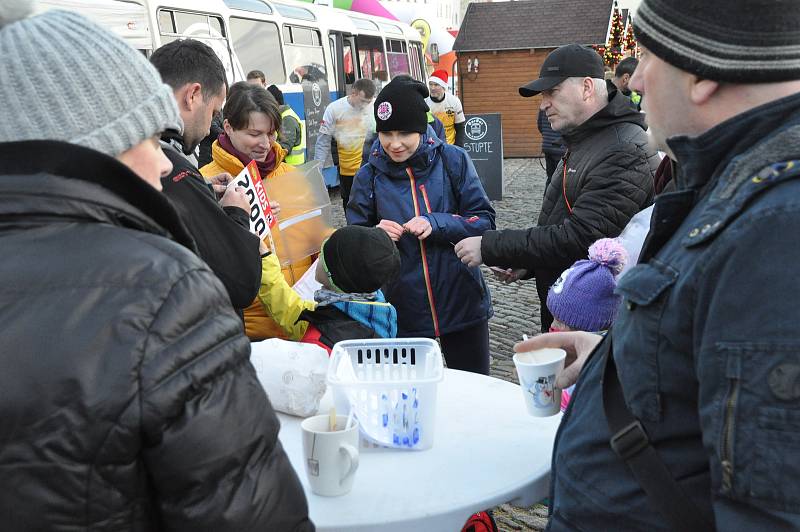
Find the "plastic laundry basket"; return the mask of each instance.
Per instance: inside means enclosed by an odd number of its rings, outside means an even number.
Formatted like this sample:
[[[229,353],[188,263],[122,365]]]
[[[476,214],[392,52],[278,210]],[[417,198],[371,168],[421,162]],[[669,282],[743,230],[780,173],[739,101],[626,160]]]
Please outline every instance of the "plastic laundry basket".
[[[401,449],[422,450],[430,448],[433,444],[438,383],[442,380],[444,372],[441,352],[438,343],[430,339],[418,338],[400,339],[350,340],[335,344],[328,369],[327,381],[332,390],[335,406],[339,412],[348,412],[352,409],[360,424],[362,436],[366,441],[382,446]]]

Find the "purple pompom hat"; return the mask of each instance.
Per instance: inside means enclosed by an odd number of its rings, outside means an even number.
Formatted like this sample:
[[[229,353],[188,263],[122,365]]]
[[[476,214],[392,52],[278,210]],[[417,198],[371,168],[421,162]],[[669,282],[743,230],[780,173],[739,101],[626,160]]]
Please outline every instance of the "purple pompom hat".
[[[579,260],[561,274],[559,278],[549,290],[547,301],[547,307],[555,318],[574,330],[589,331],[600,331],[608,329],[616,317],[621,297],[615,294],[616,278],[629,258],[626,251],[618,239],[603,238],[597,241],[589,249],[589,259]]]

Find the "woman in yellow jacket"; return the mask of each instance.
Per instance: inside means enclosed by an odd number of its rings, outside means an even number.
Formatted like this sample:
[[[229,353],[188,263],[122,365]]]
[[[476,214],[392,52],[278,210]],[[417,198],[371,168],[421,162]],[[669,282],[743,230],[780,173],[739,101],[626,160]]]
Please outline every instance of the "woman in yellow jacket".
[[[223,125],[224,131],[212,145],[212,162],[199,169],[206,178],[226,172],[234,176],[238,175],[251,160],[255,160],[262,179],[266,180],[293,171],[293,167],[284,162],[286,152],[276,141],[276,132],[281,123],[281,119],[277,102],[265,89],[242,82],[232,85],[223,112],[224,120]],[[244,310],[246,333],[251,340],[260,340],[273,337],[287,338],[287,333],[267,315],[261,302],[256,298],[250,306]],[[283,276],[290,285],[297,281],[315,260],[314,255],[282,268]],[[273,235],[279,231],[277,225],[273,230]]]

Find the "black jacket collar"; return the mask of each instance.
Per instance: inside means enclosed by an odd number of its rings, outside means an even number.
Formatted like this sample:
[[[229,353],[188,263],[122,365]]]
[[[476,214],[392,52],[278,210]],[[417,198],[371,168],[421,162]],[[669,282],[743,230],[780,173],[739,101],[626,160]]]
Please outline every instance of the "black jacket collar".
[[[0,195],[15,194],[14,201],[0,201],[0,215],[10,213],[41,216],[68,215],[89,218],[159,234],[173,239],[195,252],[195,243],[169,200],[116,159],[91,149],[72,144],[56,141],[33,140],[0,144]]]

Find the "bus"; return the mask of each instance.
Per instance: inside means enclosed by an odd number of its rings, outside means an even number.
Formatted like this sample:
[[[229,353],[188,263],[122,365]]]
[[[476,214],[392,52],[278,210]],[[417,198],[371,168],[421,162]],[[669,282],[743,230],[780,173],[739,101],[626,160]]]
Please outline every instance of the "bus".
[[[410,26],[397,21],[316,4],[287,0],[40,0],[38,10],[57,8],[78,11],[117,34],[147,56],[160,46],[176,39],[193,38],[208,44],[220,58],[225,68],[229,83],[244,80],[250,70],[260,70],[265,73],[267,84],[276,84],[284,94],[285,101],[304,122],[307,137],[306,147],[311,157],[323,111],[329,102],[346,95],[355,80],[364,77],[374,81],[378,90],[395,75],[405,74],[424,82],[426,77],[423,46],[419,32]],[[333,186],[336,174],[326,171],[326,183]]]

